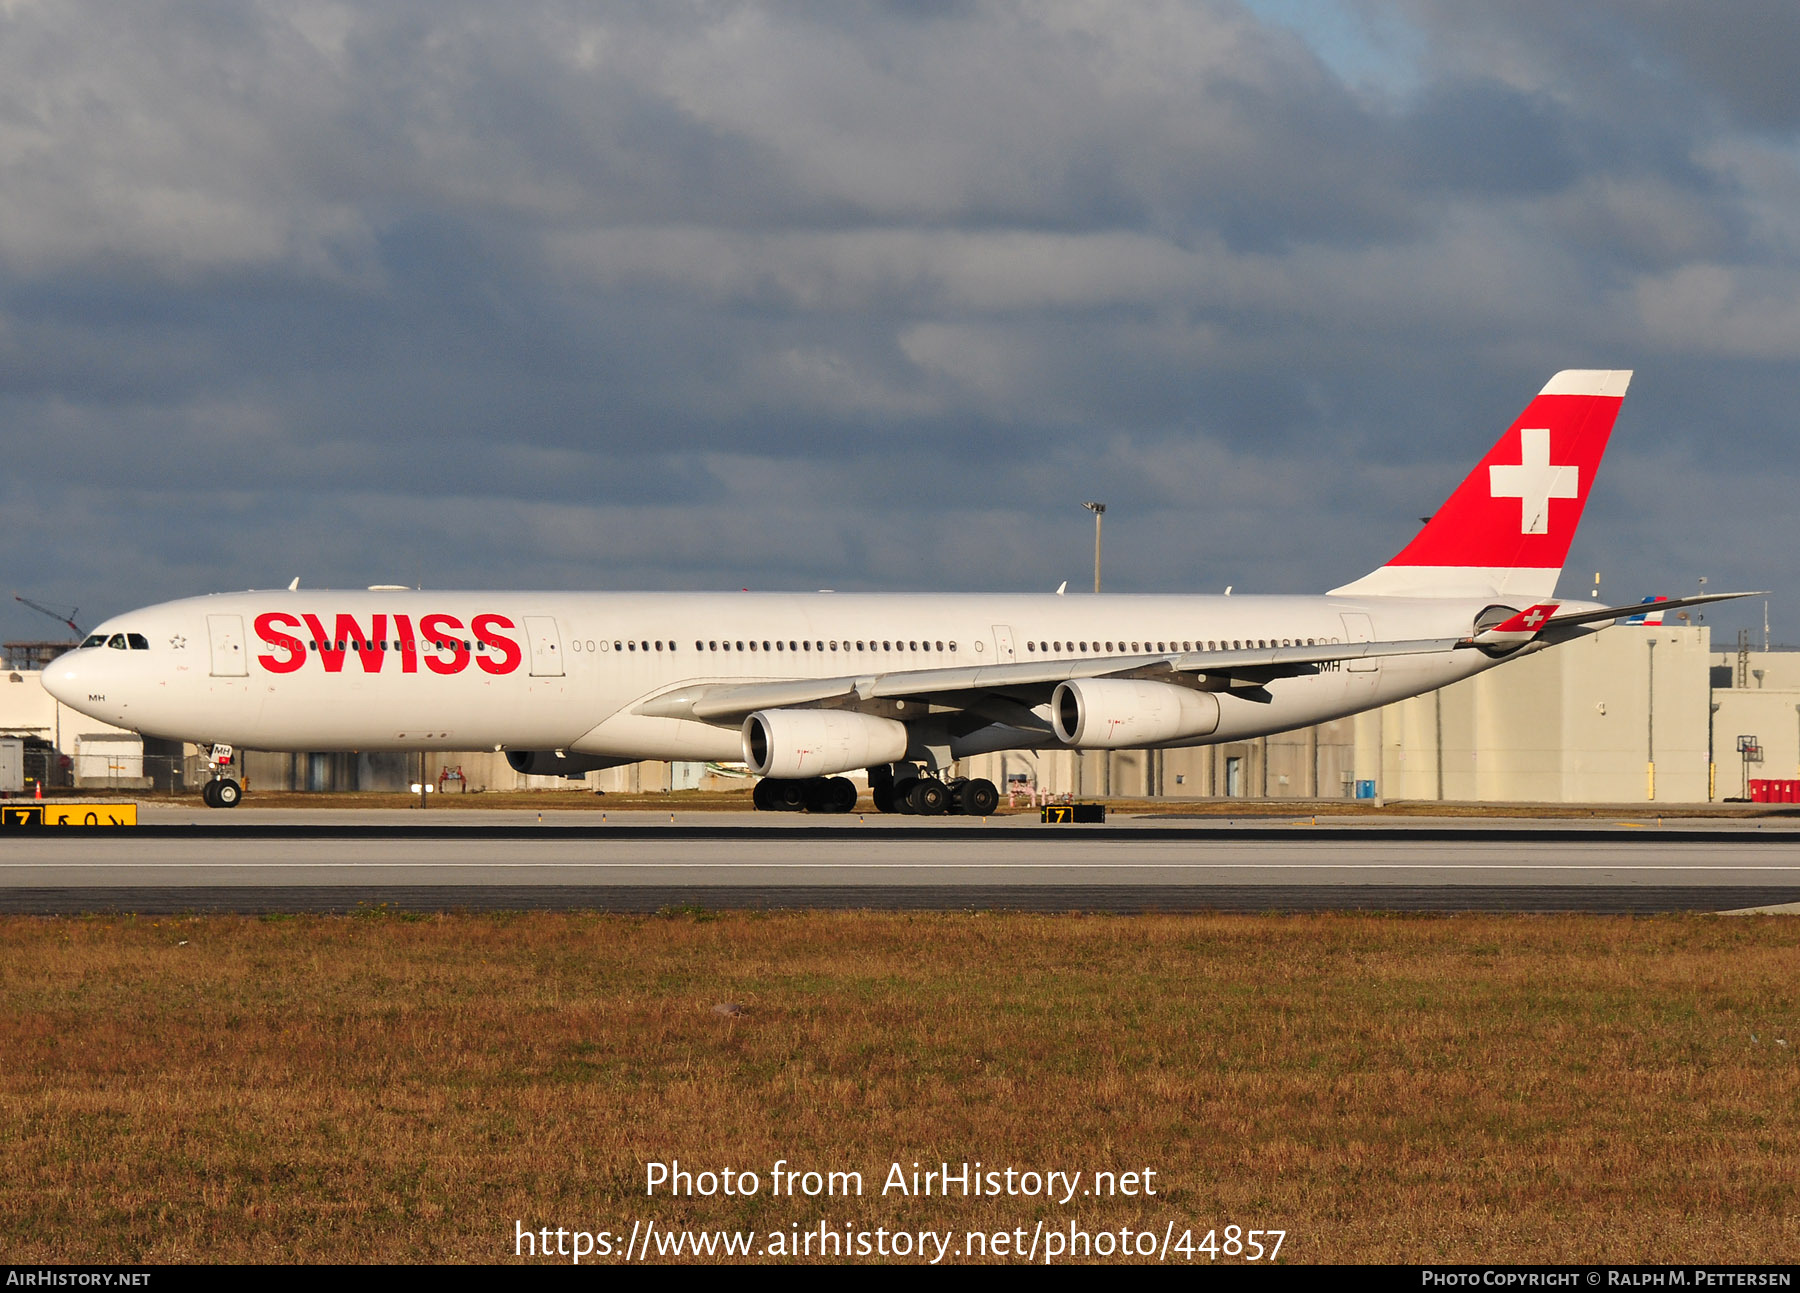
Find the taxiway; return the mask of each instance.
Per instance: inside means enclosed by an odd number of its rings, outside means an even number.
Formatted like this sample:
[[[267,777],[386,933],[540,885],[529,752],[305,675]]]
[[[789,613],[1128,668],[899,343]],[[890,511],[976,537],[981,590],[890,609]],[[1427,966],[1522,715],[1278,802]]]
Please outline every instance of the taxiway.
[[[1783,819],[1514,820],[1419,818],[1120,818],[1105,826],[1046,826],[1023,814],[982,820],[732,814],[592,813],[235,810],[231,814],[149,807],[138,829],[117,832],[11,832],[0,855],[0,910],[15,912],[342,911],[375,906],[416,910],[578,908],[648,912],[673,906],[1096,910],[1478,910],[1623,912],[1768,909],[1800,902],[1800,830]]]

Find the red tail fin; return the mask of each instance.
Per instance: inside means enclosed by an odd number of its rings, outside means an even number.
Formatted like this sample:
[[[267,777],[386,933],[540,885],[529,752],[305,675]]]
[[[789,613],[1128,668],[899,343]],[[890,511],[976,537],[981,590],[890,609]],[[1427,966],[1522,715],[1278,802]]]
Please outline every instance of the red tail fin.
[[[1330,591],[1335,595],[1452,596],[1544,599],[1552,596],[1632,374],[1628,370],[1569,370],[1556,374],[1407,547],[1371,575]]]

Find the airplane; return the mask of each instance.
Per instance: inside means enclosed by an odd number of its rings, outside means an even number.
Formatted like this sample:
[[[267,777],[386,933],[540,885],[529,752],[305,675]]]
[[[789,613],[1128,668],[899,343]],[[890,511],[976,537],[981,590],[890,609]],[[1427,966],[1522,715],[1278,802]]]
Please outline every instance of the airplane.
[[[763,811],[850,812],[858,793],[844,773],[866,768],[876,807],[885,812],[990,814],[999,791],[985,778],[944,780],[956,760],[999,750],[1168,748],[1234,741],[1299,728],[1425,693],[1642,612],[1642,607],[1556,602],[1554,590],[1629,383],[1630,371],[1568,370],[1556,374],[1403,550],[1370,573],[1316,596],[651,593],[297,589],[206,595],[114,616],[47,668],[44,686],[81,713],[142,734],[212,746],[298,751],[493,748],[520,774],[572,776],[640,760],[743,761],[758,778],[752,800]],[[216,766],[204,799],[217,808],[237,805],[242,788]],[[1658,603],[1661,611],[1752,594],[1716,593]]]

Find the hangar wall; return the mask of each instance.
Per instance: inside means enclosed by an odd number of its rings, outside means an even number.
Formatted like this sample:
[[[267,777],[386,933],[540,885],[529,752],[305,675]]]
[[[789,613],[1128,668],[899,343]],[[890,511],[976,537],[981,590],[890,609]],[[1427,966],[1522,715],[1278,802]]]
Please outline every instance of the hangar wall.
[[[1454,686],[1344,720],[1260,740],[1162,753],[1122,752],[1113,756],[1110,782],[1114,796],[1324,798],[1351,797],[1360,783],[1370,783],[1377,798],[1463,802],[1688,803],[1740,796],[1747,777],[1800,777],[1800,651],[1752,652],[1746,669],[1721,667],[1738,657],[1713,652],[1706,626],[1621,626],[1504,665]],[[1028,777],[1046,792],[1106,795],[1105,755],[1056,752],[971,759],[972,775]],[[1757,735],[1764,753],[1761,764],[1741,765],[1736,746],[1740,734]],[[1732,686],[1739,672],[1754,683],[1749,689]]]

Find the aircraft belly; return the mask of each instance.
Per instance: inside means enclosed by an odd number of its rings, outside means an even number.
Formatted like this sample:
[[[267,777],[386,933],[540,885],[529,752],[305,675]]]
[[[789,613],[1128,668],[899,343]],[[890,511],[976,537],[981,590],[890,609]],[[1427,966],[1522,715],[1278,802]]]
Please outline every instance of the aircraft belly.
[[[461,679],[447,685],[435,678],[374,679],[353,676],[300,683],[254,680],[263,696],[253,711],[226,706],[211,714],[203,706],[183,724],[207,740],[226,740],[250,748],[285,750],[406,750],[459,742],[472,748],[561,749],[590,722],[568,695],[564,678],[535,678],[490,682],[485,679]]]
[[[691,720],[653,717],[628,713],[617,713],[574,741],[566,748],[579,753],[622,758],[703,761],[737,761],[743,758],[742,739],[738,726],[723,727]]]

